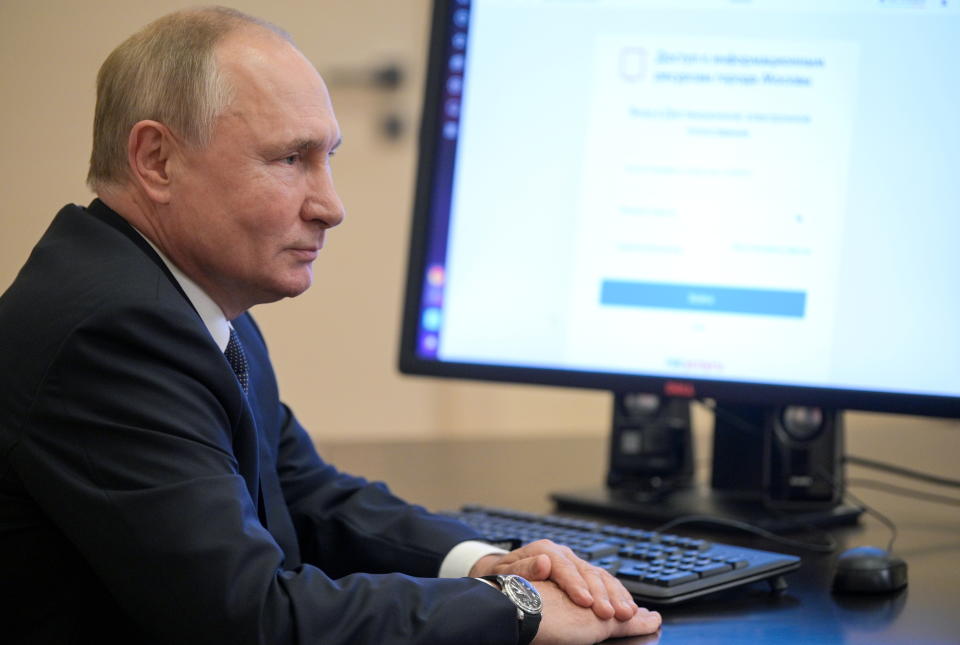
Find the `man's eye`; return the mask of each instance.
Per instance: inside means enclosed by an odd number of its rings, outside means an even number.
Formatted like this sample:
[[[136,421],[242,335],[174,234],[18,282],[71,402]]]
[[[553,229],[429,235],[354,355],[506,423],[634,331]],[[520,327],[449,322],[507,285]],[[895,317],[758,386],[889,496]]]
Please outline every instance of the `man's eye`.
[[[283,158],[282,162],[288,165],[293,165],[298,162],[300,158],[300,154],[294,154]]]

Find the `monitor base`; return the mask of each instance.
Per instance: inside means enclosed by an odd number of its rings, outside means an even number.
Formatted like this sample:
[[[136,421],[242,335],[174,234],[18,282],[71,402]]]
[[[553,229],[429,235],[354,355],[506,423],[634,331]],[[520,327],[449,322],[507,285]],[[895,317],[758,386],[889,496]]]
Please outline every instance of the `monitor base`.
[[[745,522],[773,532],[785,532],[805,530],[811,527],[825,527],[855,524],[864,510],[860,507],[844,503],[828,508],[800,508],[787,510],[772,507],[751,496],[699,487],[691,487],[667,492],[619,491],[603,488],[563,492],[554,492],[550,496],[559,511],[588,514],[661,524],[682,516],[701,515]]]

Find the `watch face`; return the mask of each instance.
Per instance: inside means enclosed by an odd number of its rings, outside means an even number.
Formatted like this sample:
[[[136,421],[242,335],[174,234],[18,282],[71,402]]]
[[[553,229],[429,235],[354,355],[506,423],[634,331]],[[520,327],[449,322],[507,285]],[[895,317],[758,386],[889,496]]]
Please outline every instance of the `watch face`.
[[[502,578],[503,591],[507,594],[522,611],[529,614],[540,614],[542,610],[542,600],[539,593],[533,585],[523,578],[515,575],[509,575]]]

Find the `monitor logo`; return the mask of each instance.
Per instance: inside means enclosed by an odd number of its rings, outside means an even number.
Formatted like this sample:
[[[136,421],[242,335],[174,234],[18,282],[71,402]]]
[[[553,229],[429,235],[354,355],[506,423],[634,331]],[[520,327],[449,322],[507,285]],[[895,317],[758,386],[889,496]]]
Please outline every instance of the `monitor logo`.
[[[664,385],[663,392],[665,396],[673,397],[692,398],[696,397],[696,391],[693,383],[669,380]]]

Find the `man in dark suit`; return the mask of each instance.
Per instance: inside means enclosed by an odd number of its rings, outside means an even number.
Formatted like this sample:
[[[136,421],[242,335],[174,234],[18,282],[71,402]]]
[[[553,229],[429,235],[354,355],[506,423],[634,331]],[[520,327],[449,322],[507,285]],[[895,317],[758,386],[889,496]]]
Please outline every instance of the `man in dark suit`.
[[[306,291],[327,230],[345,215],[332,184],[329,161],[341,138],[323,80],[278,28],[229,9],[185,11],[158,20],[117,48],[100,69],[90,183],[99,197],[87,208],[70,205],[61,210],[0,302],[0,586],[5,643],[268,643],[588,643],[614,635],[650,633],[659,627],[659,614],[638,609],[618,581],[553,543],[541,542],[507,553],[483,544],[471,529],[394,498],[384,486],[339,472],[317,456],[308,436],[280,399],[265,345],[247,309]],[[518,578],[474,579],[494,574],[526,576],[533,584]]]

